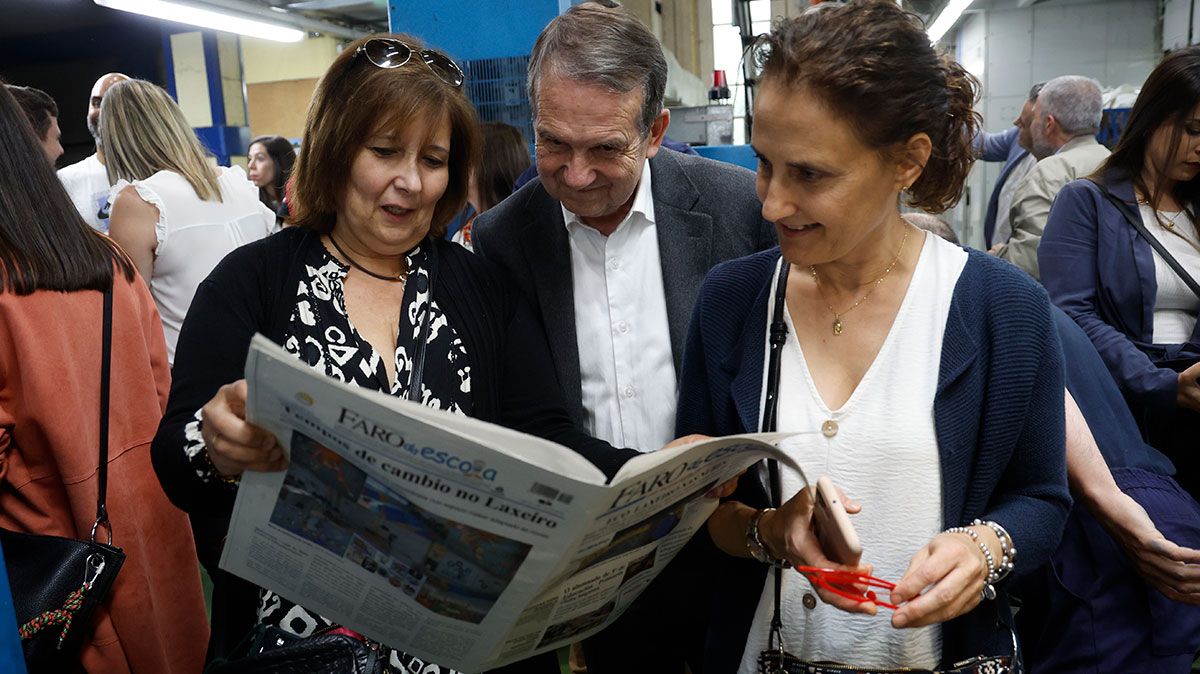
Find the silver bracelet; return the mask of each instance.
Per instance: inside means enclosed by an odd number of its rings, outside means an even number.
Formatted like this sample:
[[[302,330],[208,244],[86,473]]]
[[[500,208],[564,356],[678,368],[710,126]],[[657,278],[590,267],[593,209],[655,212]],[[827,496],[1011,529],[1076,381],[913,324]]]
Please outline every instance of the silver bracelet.
[[[1014,570],[1016,551],[1011,536],[1003,526],[993,521],[984,521],[976,518],[973,522],[974,525],[986,525],[995,533],[1000,543],[1002,555],[993,582],[998,582],[1008,576]]]
[[[771,556],[762,539],[759,527],[762,517],[768,512],[775,511],[775,508],[765,508],[757,511],[751,518],[746,534],[746,543],[751,556],[758,561],[775,567],[784,569],[791,568],[791,563],[784,559],[778,559]]]
[[[967,527],[956,526],[947,529],[942,533],[960,533],[968,535],[979,548],[985,557],[987,569],[983,588],[981,592],[981,600],[993,600],[996,596],[995,584],[997,567],[992,553],[986,544],[978,539],[978,534],[973,530]]]

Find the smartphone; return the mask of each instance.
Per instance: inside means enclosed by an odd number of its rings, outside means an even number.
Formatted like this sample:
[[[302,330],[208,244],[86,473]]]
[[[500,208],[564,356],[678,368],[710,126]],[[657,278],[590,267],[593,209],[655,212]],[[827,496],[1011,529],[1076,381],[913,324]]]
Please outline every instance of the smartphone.
[[[817,537],[826,556],[831,560],[842,564],[854,566],[859,563],[862,553],[861,544],[833,482],[825,475],[818,479],[814,495],[813,523]]]

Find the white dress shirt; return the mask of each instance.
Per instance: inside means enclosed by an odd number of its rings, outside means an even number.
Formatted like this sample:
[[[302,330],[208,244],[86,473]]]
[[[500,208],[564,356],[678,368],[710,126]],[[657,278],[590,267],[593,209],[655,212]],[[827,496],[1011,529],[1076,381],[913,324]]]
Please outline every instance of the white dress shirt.
[[[676,403],[676,377],[670,339],[649,168],[646,161],[630,212],[608,238],[581,222],[576,215],[562,208],[570,244],[575,318],[585,427],[591,434],[619,447],[630,447],[644,452],[658,449],[673,438]]]

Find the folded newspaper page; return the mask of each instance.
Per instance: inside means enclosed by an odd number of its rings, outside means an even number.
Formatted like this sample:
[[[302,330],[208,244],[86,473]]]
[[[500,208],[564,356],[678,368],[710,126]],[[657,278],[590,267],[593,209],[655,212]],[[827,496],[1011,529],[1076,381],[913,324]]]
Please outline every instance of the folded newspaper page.
[[[719,502],[705,493],[767,457],[800,469],[772,444],[784,435],[731,436],[641,455],[627,462],[609,484],[600,470],[569,448],[502,427],[348,385],[326,377],[261,336],[254,337],[246,367],[249,420],[275,434],[290,460],[284,472],[243,474],[221,567],[387,646],[465,672],[482,672],[582,639],[614,621],[704,523]]]

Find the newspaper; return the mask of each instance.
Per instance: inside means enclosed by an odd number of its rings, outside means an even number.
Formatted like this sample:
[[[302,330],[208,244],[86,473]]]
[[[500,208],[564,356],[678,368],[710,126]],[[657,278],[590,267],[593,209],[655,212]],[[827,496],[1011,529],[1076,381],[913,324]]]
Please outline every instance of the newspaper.
[[[631,458],[609,484],[600,470],[572,450],[546,440],[329,379],[261,336],[254,337],[246,366],[248,420],[274,433],[290,460],[284,472],[243,474],[220,567],[369,637],[422,659],[470,673],[492,669],[587,637],[614,621],[703,524],[718,502],[705,494],[766,457],[800,469],[772,444],[784,435],[733,435]]]

